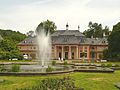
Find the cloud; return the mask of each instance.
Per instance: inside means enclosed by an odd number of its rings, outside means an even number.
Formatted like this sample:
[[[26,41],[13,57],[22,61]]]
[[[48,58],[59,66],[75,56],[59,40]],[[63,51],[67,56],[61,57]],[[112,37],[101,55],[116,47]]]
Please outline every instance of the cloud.
[[[116,6],[118,4],[118,1],[118,0],[78,0],[23,0],[13,0],[13,4],[12,1],[9,6],[6,6],[6,1],[10,2],[12,0],[3,0],[4,2],[0,8],[1,9],[2,9],[0,13],[0,28],[9,29],[13,29],[17,31],[19,30],[21,32],[25,33],[29,31],[30,30],[35,30],[37,26],[39,23],[48,19],[54,21],[59,29],[65,29],[65,26],[67,22],[69,23],[70,27],[70,29],[77,29],[77,26],[80,25],[81,29],[81,31],[83,31],[87,29],[87,26],[90,20],[91,21],[101,23],[105,25],[111,26],[117,22],[115,21],[119,21],[119,16],[120,14],[118,6]],[[2,0],[1,2],[0,0],[0,6],[1,4]],[[114,6],[112,3],[114,2]],[[108,2],[109,5],[107,5]],[[113,7],[110,6],[113,5]],[[117,4],[115,5],[116,2]],[[19,2],[16,2],[17,1]],[[105,5],[106,4],[106,7]]]
[[[108,9],[113,8],[120,8],[120,0],[91,0],[91,1],[87,3],[87,6],[90,8],[110,8]]]

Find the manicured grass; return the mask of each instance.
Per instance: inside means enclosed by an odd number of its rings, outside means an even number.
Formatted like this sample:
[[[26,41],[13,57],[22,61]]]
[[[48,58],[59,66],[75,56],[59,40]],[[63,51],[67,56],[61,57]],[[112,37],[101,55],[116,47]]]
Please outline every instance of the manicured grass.
[[[104,64],[102,63],[107,64],[120,64],[120,62],[99,62],[94,64]]]
[[[77,87],[81,87],[85,89],[83,90],[118,90],[114,85],[114,83],[120,82],[120,70],[118,71],[113,72],[115,73],[78,73],[80,72],[67,74],[56,75],[40,76],[25,76],[27,77],[21,76],[0,76],[0,79],[4,79],[5,80],[4,82],[0,82],[0,90],[15,90],[17,88],[21,88],[30,87],[34,85],[35,85],[35,83],[39,80],[46,78],[53,78],[57,77],[60,78],[65,76],[69,76],[75,80],[75,83]]]
[[[120,76],[119,78],[120,72],[120,71],[116,71],[116,72],[112,74],[102,73],[75,73],[72,75],[71,75],[76,81],[76,85],[79,86],[83,87],[85,90],[118,90],[115,86],[114,88],[114,83],[119,82],[120,82]]]

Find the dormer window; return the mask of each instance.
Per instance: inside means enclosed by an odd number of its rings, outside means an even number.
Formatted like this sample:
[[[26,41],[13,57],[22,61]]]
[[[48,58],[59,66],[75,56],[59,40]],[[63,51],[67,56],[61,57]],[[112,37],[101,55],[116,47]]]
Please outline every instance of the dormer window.
[[[94,41],[91,42],[94,43]]]
[[[105,43],[105,41],[102,42]]]
[[[105,43],[105,41],[102,41],[102,43]]]
[[[26,41],[23,42],[26,43]]]

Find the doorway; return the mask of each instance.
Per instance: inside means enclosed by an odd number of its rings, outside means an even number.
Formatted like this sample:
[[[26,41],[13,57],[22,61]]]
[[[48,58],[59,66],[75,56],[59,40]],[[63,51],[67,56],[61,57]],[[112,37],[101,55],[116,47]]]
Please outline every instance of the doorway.
[[[74,59],[74,52],[72,52],[72,59]]]
[[[65,52],[65,59],[68,59],[68,52]]]
[[[59,52],[59,57],[61,60],[61,52]]]

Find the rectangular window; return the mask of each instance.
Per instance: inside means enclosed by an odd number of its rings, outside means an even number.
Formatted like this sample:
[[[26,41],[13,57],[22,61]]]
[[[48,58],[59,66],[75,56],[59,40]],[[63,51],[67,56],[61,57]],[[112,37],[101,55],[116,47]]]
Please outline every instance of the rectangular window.
[[[84,49],[87,49],[87,47],[84,47]]]
[[[84,57],[83,56],[81,52],[80,54],[80,58]]]
[[[80,52],[83,52],[81,49]]]
[[[33,48],[36,49],[36,47]]]
[[[86,52],[87,52],[87,48],[86,50],[83,51]]]

